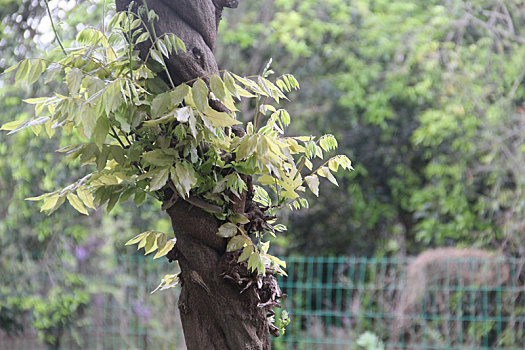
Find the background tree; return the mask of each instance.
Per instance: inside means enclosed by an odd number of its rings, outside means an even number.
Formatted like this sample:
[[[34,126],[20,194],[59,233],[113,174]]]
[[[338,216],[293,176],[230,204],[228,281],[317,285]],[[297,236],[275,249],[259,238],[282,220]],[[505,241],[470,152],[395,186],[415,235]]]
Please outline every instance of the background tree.
[[[303,84],[297,105],[287,107],[300,118],[293,131],[300,133],[306,128],[335,131],[344,151],[356,159],[356,171],[338,180],[345,191],[334,191],[319,200],[307,214],[291,217],[288,250],[324,254],[374,254],[415,253],[429,246],[459,245],[495,248],[522,236],[516,222],[523,222],[522,214],[506,212],[511,207],[515,207],[521,181],[514,177],[518,152],[495,155],[497,149],[516,149],[516,138],[493,138],[493,132],[513,135],[523,98],[523,88],[520,62],[523,58],[523,33],[524,9],[520,1],[429,1],[369,1],[312,3],[290,0],[269,2],[244,2],[238,10],[244,15],[227,17],[219,59],[226,68],[231,57],[241,71],[262,65],[266,58],[273,57],[281,69],[292,70]],[[512,221],[513,233],[508,230],[508,220]],[[519,255],[516,245],[509,253]]]

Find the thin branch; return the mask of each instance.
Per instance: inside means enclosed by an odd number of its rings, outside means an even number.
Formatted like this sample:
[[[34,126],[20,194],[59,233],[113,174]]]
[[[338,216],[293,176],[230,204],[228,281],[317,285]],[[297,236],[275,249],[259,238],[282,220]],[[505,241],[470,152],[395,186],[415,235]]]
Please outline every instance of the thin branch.
[[[61,49],[65,56],[67,56],[68,55],[61,41],[60,36],[59,36],[54,23],[51,12],[49,7],[48,0],[44,0],[45,4],[51,23],[53,31],[54,31],[55,37]]]
[[[471,21],[492,32],[500,35],[508,39],[513,40],[519,43],[524,44],[525,44],[525,38],[523,38],[512,33],[508,31],[489,24],[489,23],[483,21],[476,17],[471,13],[467,12],[466,14]]]

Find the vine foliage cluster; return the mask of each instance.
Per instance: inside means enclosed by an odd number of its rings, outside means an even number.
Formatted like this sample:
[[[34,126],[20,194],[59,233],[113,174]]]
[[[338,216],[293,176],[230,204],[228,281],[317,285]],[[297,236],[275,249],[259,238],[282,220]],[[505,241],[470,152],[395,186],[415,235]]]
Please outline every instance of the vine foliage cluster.
[[[273,82],[267,78],[273,73],[268,66],[260,76],[244,77],[225,71],[201,77],[176,86],[171,82],[165,60],[173,53],[186,50],[184,43],[174,34],[155,35],[141,18],[156,21],[155,12],[142,8],[143,17],[130,11],[117,13],[103,30],[88,27],[77,34],[75,47],[64,50],[64,57],[54,61],[43,58],[27,58],[8,70],[14,72],[16,82],[25,81],[30,85],[43,77],[47,81],[65,82],[64,93],[24,100],[34,106],[35,114],[30,120],[8,122],[0,128],[12,134],[29,128],[38,136],[43,130],[50,138],[58,131],[75,135],[81,142],[58,149],[70,160],[88,166],[89,174],[62,189],[27,199],[41,202],[41,211],[52,213],[67,201],[80,213],[86,214],[105,205],[108,212],[118,203],[132,199],[140,207],[148,194],[162,201],[166,210],[177,200],[184,200],[207,211],[223,222],[216,234],[229,240],[226,251],[241,251],[238,262],[247,261],[249,270],[263,275],[268,271],[285,274],[285,262],[268,253],[269,244],[268,237],[285,230],[286,226],[275,223],[275,210],[285,207],[296,209],[307,206],[305,195],[307,188],[317,196],[319,192],[319,178],[323,177],[338,185],[333,174],[339,169],[352,170],[350,159],[343,155],[337,155],[325,160],[325,153],[332,152],[338,145],[333,135],[288,137],[283,134],[292,120],[288,112],[276,106],[290,92],[300,87],[293,75],[282,75]],[[177,241],[172,235],[148,230],[129,240],[127,245],[136,244],[148,254],[155,252],[154,258],[160,258],[171,251]],[[242,124],[236,104],[243,98],[254,99],[256,108],[252,121],[238,128]],[[178,274],[165,275],[156,291],[176,286]],[[143,61],[135,46],[146,41],[151,42],[151,50]],[[240,211],[236,205],[243,197],[249,205]],[[228,112],[219,111],[209,105],[223,105]],[[252,215],[254,211],[264,215]]]

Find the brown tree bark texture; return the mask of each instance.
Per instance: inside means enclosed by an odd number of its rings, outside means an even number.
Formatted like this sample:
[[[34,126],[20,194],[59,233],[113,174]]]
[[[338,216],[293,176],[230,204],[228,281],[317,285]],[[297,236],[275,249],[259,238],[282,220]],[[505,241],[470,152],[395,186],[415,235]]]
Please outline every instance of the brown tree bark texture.
[[[209,349],[226,350],[263,350],[270,349],[269,329],[267,319],[267,309],[259,306],[260,301],[255,288],[249,288],[241,294],[239,286],[220,276],[227,267],[226,240],[216,235],[220,223],[215,217],[183,200],[179,199],[172,207],[167,209],[177,240],[176,249],[173,253],[180,264],[182,286],[179,302],[179,307],[187,348],[191,350]],[[188,51],[171,56],[167,63],[171,78],[176,85],[218,71],[213,51],[223,7],[237,7],[237,0],[147,0],[148,8],[154,10],[159,17],[155,26],[157,37],[164,33],[173,33],[184,41]],[[130,0],[116,0],[117,10],[122,11],[128,8]],[[145,57],[149,47],[139,47],[142,57]],[[140,0],[135,2],[141,6]]]

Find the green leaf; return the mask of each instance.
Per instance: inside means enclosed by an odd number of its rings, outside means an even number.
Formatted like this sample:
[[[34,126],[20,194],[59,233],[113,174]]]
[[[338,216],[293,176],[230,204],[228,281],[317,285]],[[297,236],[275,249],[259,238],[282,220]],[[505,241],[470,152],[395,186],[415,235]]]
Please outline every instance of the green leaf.
[[[157,40],[157,46],[159,50],[165,57],[169,57],[169,53],[167,48],[163,42],[162,40]]]
[[[274,256],[270,255],[265,255],[272,261],[273,261],[276,265],[281,266],[284,268],[286,268],[286,262]]]
[[[106,212],[108,213],[112,212],[111,211],[118,202],[120,198],[121,192],[113,192],[112,194],[111,192],[110,198],[107,205]]]
[[[230,127],[234,125],[242,124],[243,123],[233,118],[228,114],[224,112],[219,112],[213,109],[208,106],[203,116],[203,117],[211,122],[214,126],[219,128]]]
[[[154,191],[158,190],[162,188],[166,185],[168,179],[169,173],[169,168],[163,168],[165,169],[161,169],[154,174],[150,182],[150,191]]]
[[[170,92],[170,97],[172,105],[176,106],[180,104],[188,94],[190,90],[190,87],[186,84],[182,84],[177,86],[174,90]]]
[[[135,205],[138,207],[143,203],[146,197],[146,193],[144,191],[140,190],[135,193],[134,200]]]
[[[328,134],[323,136],[319,139],[319,144],[324,151],[328,151],[336,149],[338,145],[337,146],[337,141],[333,135]]]
[[[82,72],[77,68],[73,68],[67,73],[66,77],[66,81],[69,91],[73,94],[78,93],[79,90],[81,85],[82,80],[84,76]]]
[[[151,104],[151,115],[153,119],[155,119],[164,114],[168,109],[170,107],[172,98],[173,92],[166,92],[168,93],[163,93],[156,96],[153,100]]]
[[[210,86],[211,90],[216,97],[220,100],[222,101],[225,97],[226,96],[225,87],[223,82],[219,75],[215,74],[213,74],[210,79]]]
[[[232,215],[228,217],[229,221],[235,224],[246,224],[250,222],[250,221],[247,217],[240,213],[235,213]]]
[[[226,251],[229,252],[237,250],[241,248],[246,244],[249,244],[249,242],[245,236],[241,235],[237,235],[237,236],[232,237],[228,243]]]
[[[152,294],[159,290],[165,290],[176,286],[179,282],[179,273],[175,274],[170,274],[166,275],[162,278],[161,283],[150,293]]]
[[[224,83],[226,88],[227,88],[231,95],[236,96],[234,97],[239,98],[238,86],[235,83],[235,81],[231,74],[229,72],[225,72],[224,75]]]
[[[48,193],[44,193],[46,194],[43,194],[39,196],[35,197],[31,197],[25,198],[25,200],[30,201],[39,201],[49,196],[50,194]]]
[[[67,195],[67,199],[72,206],[79,212],[86,215],[90,215],[89,214],[82,202],[77,195],[76,195],[72,193],[68,193]]]
[[[176,238],[168,240],[161,248],[159,245],[159,249],[158,251],[153,258],[154,259],[156,259],[164,256],[170,252],[173,248],[175,246]]]
[[[172,150],[157,149],[152,151],[144,153],[141,158],[150,164],[158,166],[170,166],[175,162],[177,158],[176,151]]]
[[[23,122],[14,129],[7,134],[10,135],[18,132],[29,127],[31,127],[43,124],[49,121],[51,117],[47,116],[42,116],[37,118]]]
[[[331,158],[328,162],[328,166],[331,171],[336,172],[338,171],[338,167],[341,166],[343,169],[352,171],[353,169],[352,164],[350,160],[347,156],[343,155],[338,155],[336,156]]]
[[[169,114],[157,119],[147,120],[149,121],[144,121],[143,125],[147,127],[152,127],[161,124],[166,124],[172,122],[174,119],[175,121],[175,115],[172,113]]]
[[[208,89],[205,82],[201,79],[199,78],[194,84],[192,88],[192,96],[196,106],[199,111],[204,113],[209,109],[208,100]]]
[[[219,229],[217,233],[218,236],[225,238],[229,238],[235,236],[237,233],[238,229],[237,225],[234,224],[230,222],[227,222],[219,227]]]
[[[191,189],[196,185],[197,181],[196,173],[193,167],[190,163],[186,161],[181,161],[183,162],[178,162],[175,166],[171,168],[171,178],[177,190],[181,196],[188,197]]]
[[[110,125],[108,118],[105,116],[100,116],[97,121],[94,129],[95,143],[98,147],[100,149],[102,149],[102,145],[104,144],[109,131]]]
[[[236,152],[236,159],[238,160],[242,160],[247,158],[252,155],[255,151],[257,146],[258,140],[258,136],[256,135],[246,135],[241,142]]]
[[[175,37],[176,45],[178,47],[183,51],[185,52],[187,51],[185,43],[178,37]]]
[[[193,109],[190,107],[184,107],[182,108],[176,109],[175,112],[174,110],[175,118],[177,121],[185,123],[189,121],[190,117],[194,116],[193,115]]]
[[[14,65],[6,69],[3,73],[8,73],[16,69],[21,63],[22,62],[19,62]]]
[[[135,44],[137,44],[145,41],[149,39],[150,36],[148,32],[144,32],[146,33],[143,33],[136,39]]]
[[[32,65],[30,71],[29,69],[28,78],[28,84],[32,84],[37,81],[45,70],[46,66],[45,64],[42,60],[38,60],[37,62]]]
[[[27,60],[24,60],[19,64],[18,69],[15,76],[15,83],[17,83],[22,80],[26,78],[28,72],[31,67],[31,65],[30,60],[26,59]]]
[[[102,172],[105,167],[106,167],[110,152],[110,149],[106,147],[103,147],[98,155],[96,155],[96,167],[99,172]]]
[[[49,210],[48,215],[50,215],[55,211],[64,203],[66,199],[65,195],[61,195],[63,196],[58,196],[58,199],[55,205]]]
[[[151,48],[150,53],[151,57],[156,61],[162,65],[164,67],[165,67],[165,63],[163,59],[156,50],[152,49]]]
[[[258,267],[260,261],[260,257],[259,254],[255,253],[253,254],[252,254],[248,260],[248,268],[251,269],[252,272],[255,271]]]
[[[149,239],[151,238],[148,237],[148,241],[147,241],[145,246],[144,249],[145,250],[144,255],[147,255],[154,251],[158,248],[158,242],[160,238],[161,236],[162,238],[163,233],[159,233],[155,235],[150,236],[154,238]]]
[[[305,176],[305,180],[310,190],[317,196],[319,196],[319,182],[320,184],[319,178],[315,175]]]

